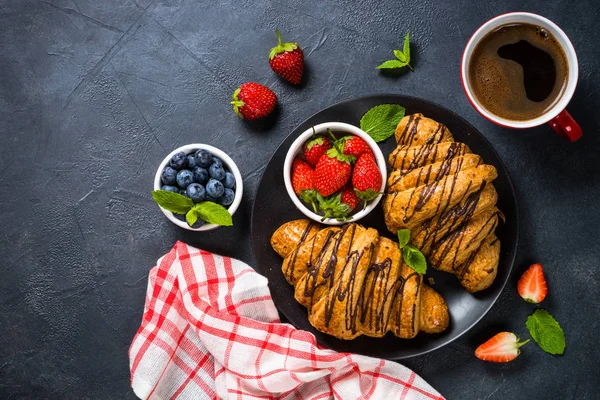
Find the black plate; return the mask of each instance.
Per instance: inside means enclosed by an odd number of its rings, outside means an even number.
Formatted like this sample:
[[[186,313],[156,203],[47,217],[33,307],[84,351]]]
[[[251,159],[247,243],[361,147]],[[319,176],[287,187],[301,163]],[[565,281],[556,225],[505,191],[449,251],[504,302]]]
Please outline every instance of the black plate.
[[[259,184],[253,208],[251,225],[254,251],[259,272],[268,278],[272,297],[279,311],[296,327],[314,333],[319,343],[334,350],[351,352],[388,359],[400,359],[423,354],[444,346],[462,335],[477,323],[488,311],[496,301],[509,277],[516,253],[518,240],[518,216],[513,186],[505,168],[496,152],[482,134],[466,121],[452,111],[426,100],[400,95],[375,95],[337,103],[316,114],[300,125],[284,140],[270,160]],[[464,142],[487,163],[495,166],[498,171],[498,178],[494,183],[499,195],[498,206],[507,220],[498,227],[496,233],[502,244],[498,275],[491,287],[473,296],[462,288],[455,276],[429,269],[427,276],[432,276],[435,281],[434,287],[445,299],[449,307],[451,320],[449,328],[441,334],[431,335],[420,333],[414,340],[399,339],[390,333],[383,338],[371,338],[364,335],[349,341],[341,340],[319,332],[309,324],[306,309],[295,301],[293,287],[287,283],[281,271],[282,258],[271,249],[270,237],[279,226],[288,221],[304,217],[295,207],[285,190],[282,169],[287,151],[296,137],[310,127],[319,123],[335,121],[358,125],[362,115],[372,107],[384,103],[395,103],[405,107],[407,115],[418,112],[447,125],[457,141]],[[385,227],[383,213],[380,206],[359,222],[363,225],[378,229],[380,234],[393,238]],[[379,144],[386,158],[396,148],[393,137]]]

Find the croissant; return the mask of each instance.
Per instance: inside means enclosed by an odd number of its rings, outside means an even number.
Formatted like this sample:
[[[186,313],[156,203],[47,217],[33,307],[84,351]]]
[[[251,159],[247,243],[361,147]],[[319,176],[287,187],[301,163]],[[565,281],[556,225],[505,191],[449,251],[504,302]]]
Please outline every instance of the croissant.
[[[397,146],[388,159],[393,170],[388,177],[387,193],[383,201],[386,226],[390,232],[395,233],[400,229],[411,228],[411,244],[419,248],[433,267],[454,274],[468,291],[475,292],[489,287],[496,276],[500,249],[500,243],[494,233],[502,214],[496,207],[497,193],[492,183],[497,176],[496,168],[486,164],[463,143],[456,142],[447,127],[420,114],[413,114],[402,118],[395,131]]]
[[[376,230],[352,223],[337,227],[324,227],[305,219],[288,222],[276,230],[271,239],[272,248],[283,258],[282,270],[287,281],[295,287],[295,299],[308,309],[310,323],[318,330],[341,339],[352,339],[360,335],[382,337],[389,331],[401,338],[412,338],[422,331],[428,333],[440,333],[448,327],[449,317],[447,305],[440,295],[424,283],[422,276],[404,264],[397,243],[380,236]]]

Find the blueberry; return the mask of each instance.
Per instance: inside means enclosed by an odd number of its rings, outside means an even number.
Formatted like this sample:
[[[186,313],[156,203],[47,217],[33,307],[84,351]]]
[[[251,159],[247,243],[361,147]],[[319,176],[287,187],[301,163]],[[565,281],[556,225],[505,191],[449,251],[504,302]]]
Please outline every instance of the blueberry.
[[[172,156],[172,157],[169,162],[170,166],[176,170],[180,170],[185,167],[186,161],[187,161],[187,157],[185,153],[181,152],[179,152]]]
[[[223,163],[222,160],[217,157],[213,156],[212,163],[213,164],[215,164],[220,167],[223,167]]]
[[[184,169],[178,172],[176,180],[179,187],[183,189],[187,188],[187,186],[193,182],[194,182],[194,177],[192,172]]]
[[[208,171],[204,168],[200,167],[195,167],[193,171],[195,181],[201,184],[205,184],[208,180],[209,179],[209,175]]]
[[[211,165],[213,158],[211,153],[206,150],[202,149],[198,150],[195,154],[196,165],[204,168],[208,168]]]
[[[225,171],[225,177],[222,182],[226,188],[230,188],[231,189],[235,188],[235,178],[233,174],[231,172],[227,171],[226,173]]]
[[[228,188],[225,188],[224,191],[223,195],[218,199],[218,203],[222,205],[223,206],[228,206],[232,204],[234,200],[235,194],[232,189]]]
[[[193,202],[197,203],[203,201],[204,201],[206,193],[205,188],[201,185],[197,183],[192,183],[186,188],[187,195]]]
[[[187,194],[186,189],[181,189],[177,191],[179,192],[178,193],[184,196],[189,197]]]
[[[218,203],[218,199],[208,195],[208,193],[205,197],[205,201],[209,201],[215,203],[219,204]]]
[[[185,214],[181,214],[173,213],[173,216],[179,220],[186,222],[186,218]]]
[[[165,167],[161,174],[161,180],[163,184],[168,185],[172,185],[176,183],[176,181],[177,171],[169,166],[168,166],[166,167]]]
[[[186,156],[186,164],[188,169],[193,170],[197,165],[195,158],[196,157],[192,154]]]
[[[223,195],[224,191],[224,187],[222,183],[219,181],[215,179],[210,179],[206,185],[206,190],[208,195],[216,199]]]
[[[198,218],[196,222],[192,225],[190,226],[195,229],[202,227],[205,223],[204,219]],[[189,227],[189,222],[188,225]]]
[[[161,188],[161,190],[177,193],[179,193],[179,189],[177,187],[169,185],[163,185]]]
[[[210,166],[209,171],[209,173],[211,177],[215,179],[220,181],[224,179],[225,177],[225,172],[223,168],[219,166],[215,163],[214,163]]]

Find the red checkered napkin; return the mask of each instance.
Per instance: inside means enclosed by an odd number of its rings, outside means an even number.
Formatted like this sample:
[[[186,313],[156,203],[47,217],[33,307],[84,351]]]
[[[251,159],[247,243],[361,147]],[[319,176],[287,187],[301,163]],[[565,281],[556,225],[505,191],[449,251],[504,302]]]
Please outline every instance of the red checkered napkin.
[[[129,350],[131,377],[131,385],[136,395],[143,399],[271,399],[275,398],[288,399],[444,399],[441,395],[411,370],[394,362],[320,348],[311,333],[280,323],[267,286],[267,280],[241,261],[216,255],[178,242],[170,252],[162,257],[150,273],[143,320]]]

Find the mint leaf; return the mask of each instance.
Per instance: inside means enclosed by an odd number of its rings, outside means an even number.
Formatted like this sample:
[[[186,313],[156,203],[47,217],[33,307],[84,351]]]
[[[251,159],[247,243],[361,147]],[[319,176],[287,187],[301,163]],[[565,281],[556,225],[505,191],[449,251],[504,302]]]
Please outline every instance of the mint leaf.
[[[402,229],[397,232],[397,233],[399,244],[399,248],[401,249],[405,247],[408,243],[410,239],[410,229]]]
[[[403,53],[406,59],[407,64],[410,63],[410,32],[407,32],[403,45]]]
[[[408,244],[410,240],[410,229],[402,229],[397,231],[398,240],[399,244],[399,248],[402,249],[402,255],[403,259],[408,266],[417,272],[421,274],[425,274],[427,269],[427,263],[425,258],[421,251],[414,247]]]
[[[195,210],[192,207],[186,214],[186,220],[188,224],[190,227],[194,225],[198,218],[198,216]]]
[[[406,245],[402,250],[403,258],[407,265],[418,273],[425,274],[427,269],[427,263],[425,258],[423,254],[419,250],[412,246]]]
[[[408,63],[398,60],[387,60],[375,68],[378,69],[390,69],[401,68],[408,65],[406,64]]]
[[[405,114],[405,108],[396,104],[383,104],[374,107],[367,111],[362,117],[360,121],[360,128],[372,137],[376,142],[380,142],[392,136],[398,124]]]
[[[163,190],[156,190],[152,192],[152,196],[156,203],[163,208],[171,212],[179,214],[186,214],[194,205],[191,199],[177,193],[172,192]]]
[[[407,63],[406,57],[404,53],[398,50],[394,50],[394,54],[398,60],[402,62]]]
[[[397,60],[388,60],[376,67],[378,69],[392,69],[401,68],[407,66],[412,70],[413,70],[410,64],[410,34],[408,31],[404,40],[403,47],[403,51],[397,50],[392,50]]]
[[[410,32],[406,32],[406,36],[404,38],[404,47],[402,50],[404,53],[405,58],[406,56],[406,62],[409,63],[410,61]]]
[[[227,209],[220,205],[213,202],[206,201],[195,204],[192,209],[195,213],[197,218],[201,218],[206,222],[218,225],[225,226],[233,226],[231,215]]]
[[[558,355],[559,354],[563,354],[566,347],[566,342],[564,333],[558,322],[544,309],[538,309],[526,319],[526,326],[531,336],[541,349],[550,354]]]

